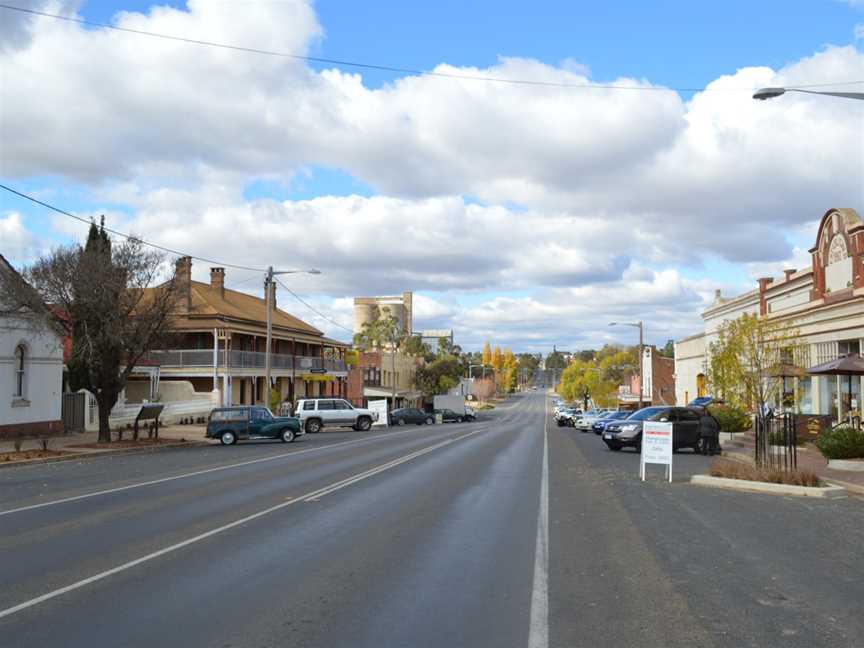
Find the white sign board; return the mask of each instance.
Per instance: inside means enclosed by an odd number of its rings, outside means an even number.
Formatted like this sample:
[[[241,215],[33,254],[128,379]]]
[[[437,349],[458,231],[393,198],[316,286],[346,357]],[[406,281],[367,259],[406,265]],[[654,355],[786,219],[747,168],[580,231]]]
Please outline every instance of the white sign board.
[[[387,400],[385,399],[368,402],[368,408],[370,411],[378,413],[378,420],[372,424],[374,426],[388,426],[388,413]]]
[[[649,463],[666,465],[670,484],[672,480],[673,440],[673,424],[668,422],[661,422],[645,421],[643,425],[641,448],[640,471],[641,480],[645,481],[645,466]]]

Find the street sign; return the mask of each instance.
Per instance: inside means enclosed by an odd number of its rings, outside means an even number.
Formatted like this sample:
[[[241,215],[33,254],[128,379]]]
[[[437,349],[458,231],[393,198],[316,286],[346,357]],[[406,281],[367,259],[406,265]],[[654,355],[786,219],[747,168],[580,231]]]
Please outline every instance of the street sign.
[[[673,437],[673,423],[646,421],[643,425],[641,448],[640,469],[641,480],[645,481],[646,464],[650,463],[663,465],[667,466],[668,480],[672,483]]]
[[[388,426],[388,413],[387,400],[385,399],[379,400],[369,401],[367,407],[370,411],[379,413],[377,421],[373,423],[373,426]]]

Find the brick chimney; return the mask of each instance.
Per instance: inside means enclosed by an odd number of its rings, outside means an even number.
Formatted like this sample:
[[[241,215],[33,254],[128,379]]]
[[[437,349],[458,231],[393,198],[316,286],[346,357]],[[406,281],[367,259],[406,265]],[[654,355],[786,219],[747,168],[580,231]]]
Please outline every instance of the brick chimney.
[[[220,297],[224,299],[225,268],[221,267],[211,267],[210,272],[210,282],[211,288],[218,292]]]
[[[783,271],[785,280],[787,281],[789,280],[791,276],[795,274],[797,270],[793,268],[794,269],[786,269]]]
[[[192,259],[188,256],[180,257],[176,262],[176,273],[175,282],[178,304],[188,312],[192,308],[191,279]]]

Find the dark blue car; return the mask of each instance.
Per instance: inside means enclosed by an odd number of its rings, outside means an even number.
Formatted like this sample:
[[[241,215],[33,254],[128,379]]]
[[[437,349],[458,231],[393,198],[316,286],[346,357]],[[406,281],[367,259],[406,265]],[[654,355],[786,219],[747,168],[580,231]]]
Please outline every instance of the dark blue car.
[[[596,435],[602,435],[603,432],[608,424],[614,421],[623,420],[630,416],[634,412],[630,411],[616,411],[611,413],[603,418],[596,421],[592,424],[592,429]]]

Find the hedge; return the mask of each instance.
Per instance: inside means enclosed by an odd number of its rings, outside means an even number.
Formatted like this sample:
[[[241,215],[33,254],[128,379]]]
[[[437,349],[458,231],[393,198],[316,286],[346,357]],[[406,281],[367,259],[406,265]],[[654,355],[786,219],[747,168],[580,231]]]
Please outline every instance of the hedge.
[[[719,423],[721,431],[726,432],[742,432],[750,430],[752,426],[752,420],[749,414],[742,409],[729,405],[709,406],[709,413],[714,416]]]
[[[849,425],[842,425],[821,433],[814,443],[826,459],[845,459],[864,458],[864,432]]]

